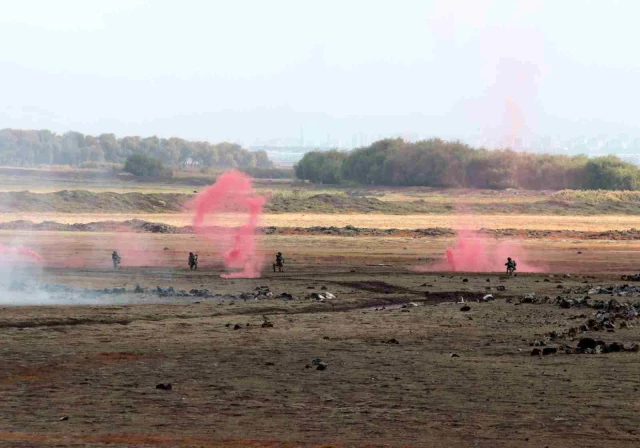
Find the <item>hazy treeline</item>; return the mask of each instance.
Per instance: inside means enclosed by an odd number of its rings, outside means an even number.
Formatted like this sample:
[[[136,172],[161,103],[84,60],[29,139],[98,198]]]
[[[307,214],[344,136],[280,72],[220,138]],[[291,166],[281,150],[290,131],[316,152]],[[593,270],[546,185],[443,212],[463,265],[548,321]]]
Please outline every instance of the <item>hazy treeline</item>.
[[[514,188],[533,189],[580,189],[633,190],[640,189],[640,171],[636,165],[625,162],[614,156],[591,158],[584,156],[570,156],[526,153],[509,150],[497,150],[475,149],[465,144],[434,139],[412,143],[397,139],[385,139],[350,152],[330,151],[316,151],[307,153],[295,167],[296,177],[318,183],[332,184],[350,182],[373,185],[487,188],[494,189]]]
[[[269,168],[273,165],[264,151],[251,152],[233,143],[214,143],[189,141],[178,138],[168,138],[130,136],[117,139],[114,134],[102,134],[98,136],[83,135],[77,132],[70,132],[60,135],[47,130],[28,130],[2,129],[0,133],[0,164],[8,166],[29,166],[54,164],[78,166],[89,163],[123,163],[130,155],[143,154],[151,156],[172,167],[196,166],[201,167],[232,168]]]

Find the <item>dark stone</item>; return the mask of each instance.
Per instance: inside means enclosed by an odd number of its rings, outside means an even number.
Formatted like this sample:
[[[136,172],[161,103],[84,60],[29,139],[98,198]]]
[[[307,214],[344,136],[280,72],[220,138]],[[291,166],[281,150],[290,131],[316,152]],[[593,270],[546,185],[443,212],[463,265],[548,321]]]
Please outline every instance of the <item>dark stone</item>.
[[[612,342],[607,348],[609,353],[610,352],[613,353],[622,351],[623,349],[623,348],[622,344],[616,342]]]
[[[389,344],[399,344],[399,341],[397,339],[393,338],[389,340],[386,342]]]
[[[451,353],[450,356],[452,358],[457,358],[461,357],[459,355],[455,353]]]
[[[579,350],[594,349],[595,349],[598,344],[597,343],[593,338],[581,338],[579,342],[578,343],[577,347]]]
[[[323,290],[327,290],[327,287],[325,286],[323,286],[319,289]]]
[[[466,278],[462,280],[464,283],[468,282],[469,280]]]
[[[269,321],[266,321],[262,323],[261,327],[264,328],[272,328],[274,327],[273,323]]]
[[[316,370],[326,370],[328,366],[329,365],[323,362],[319,362],[321,363],[318,363]]]
[[[506,287],[504,285],[500,285],[495,288],[499,291],[506,291]]]
[[[542,351],[542,354],[546,356],[546,355],[555,354],[557,353],[557,348],[555,347],[544,347]]]
[[[167,383],[165,384],[161,383],[156,385],[156,389],[168,391],[172,390],[172,385],[171,383]]]
[[[235,330],[238,330],[242,328],[239,324],[234,324],[236,325],[232,328]]]
[[[467,312],[465,311],[469,311],[471,310],[470,306],[466,305],[465,305],[460,308],[460,311]]]
[[[573,301],[572,300],[562,299],[559,304],[559,307],[564,309],[568,309],[572,307],[573,303]]]
[[[538,348],[534,348],[531,353],[531,356],[538,356],[542,354],[542,351]]]

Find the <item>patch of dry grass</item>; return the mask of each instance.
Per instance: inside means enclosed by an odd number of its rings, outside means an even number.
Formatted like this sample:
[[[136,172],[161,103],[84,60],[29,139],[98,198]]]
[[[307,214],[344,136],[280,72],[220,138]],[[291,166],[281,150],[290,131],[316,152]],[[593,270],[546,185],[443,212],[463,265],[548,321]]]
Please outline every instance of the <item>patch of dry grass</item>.
[[[596,204],[606,202],[627,202],[640,203],[640,191],[618,191],[596,190],[565,190],[553,193],[550,197],[552,199],[574,202],[582,202]]]
[[[336,226],[340,227],[349,226],[385,229],[411,229],[440,227],[471,230],[483,228],[498,229],[565,230],[590,231],[623,230],[640,227],[640,216],[626,215],[568,216],[548,216],[538,217],[529,215],[407,215],[285,213],[281,214],[265,214],[261,221],[261,226],[292,227]],[[7,222],[19,220],[26,220],[35,222],[54,221],[67,224],[101,221],[122,221],[137,219],[162,223],[175,226],[187,226],[193,224],[193,215],[189,213],[161,214],[141,214],[107,213],[97,215],[93,213],[2,213],[0,217],[0,222]],[[242,222],[242,218],[235,215],[229,215],[218,220],[222,225],[230,225]]]

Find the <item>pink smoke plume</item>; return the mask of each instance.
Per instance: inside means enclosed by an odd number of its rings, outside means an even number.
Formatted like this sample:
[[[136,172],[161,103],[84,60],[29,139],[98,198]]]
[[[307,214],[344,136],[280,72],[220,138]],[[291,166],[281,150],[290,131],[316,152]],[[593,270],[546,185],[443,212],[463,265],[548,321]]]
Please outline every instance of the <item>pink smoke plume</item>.
[[[527,255],[521,243],[517,240],[493,241],[487,236],[468,230],[461,230],[453,247],[448,247],[445,252],[445,260],[417,268],[421,272],[447,271],[460,272],[497,272],[506,271],[505,264],[509,256],[517,262],[517,272],[543,272],[542,267],[534,265],[527,260]]]
[[[197,195],[193,203],[195,209],[194,228],[197,233],[206,237],[214,243],[227,268],[240,271],[222,275],[223,278],[256,278],[260,276],[260,271],[264,264],[264,259],[258,252],[258,244],[256,232],[266,199],[256,194],[252,184],[252,178],[236,170],[230,170],[221,175],[214,185],[208,187]],[[234,223],[244,223],[238,226],[228,225],[229,218]]]
[[[15,256],[19,256],[23,257],[32,262],[41,263],[43,260],[41,256],[36,252],[32,249],[24,246],[10,247],[5,246],[0,243],[0,256],[8,255]]]

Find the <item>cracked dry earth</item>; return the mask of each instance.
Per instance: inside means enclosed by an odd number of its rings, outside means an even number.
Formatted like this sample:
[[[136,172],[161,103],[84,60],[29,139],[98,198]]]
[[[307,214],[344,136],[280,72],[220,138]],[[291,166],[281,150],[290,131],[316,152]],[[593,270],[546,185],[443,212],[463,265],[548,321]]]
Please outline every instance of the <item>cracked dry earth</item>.
[[[311,270],[234,283],[206,272],[173,276],[174,287],[187,289],[195,283],[226,292],[252,291],[256,285],[268,285],[276,295],[287,290],[296,300],[227,301],[200,299],[171,304],[34,307],[3,307],[0,316],[0,446],[17,447],[115,446],[292,447],[304,446],[559,447],[627,447],[640,445],[639,353],[531,356],[531,342],[549,332],[566,330],[591,309],[563,309],[553,304],[523,304],[507,303],[529,292],[558,295],[557,283],[543,282],[544,275],[525,275],[505,280],[496,275],[413,274],[380,269],[374,273],[352,269],[327,275]],[[640,342],[639,325],[609,333],[599,332],[595,337],[627,344]],[[460,295],[470,300],[484,295],[489,287],[497,300],[487,303],[468,302],[471,310],[463,313],[455,302]],[[563,287],[613,283],[612,277],[562,279]],[[303,298],[324,286],[338,297],[333,301],[320,302]],[[113,274],[96,270],[79,274],[97,279],[113,285]],[[161,281],[156,270],[135,269],[152,286]],[[318,357],[328,367],[318,371],[312,361]],[[159,383],[171,383],[171,390],[155,389]],[[507,286],[505,292],[496,292],[497,285]],[[72,282],[69,272],[59,280]],[[274,326],[262,328],[265,318]],[[411,302],[420,306],[397,307]]]

